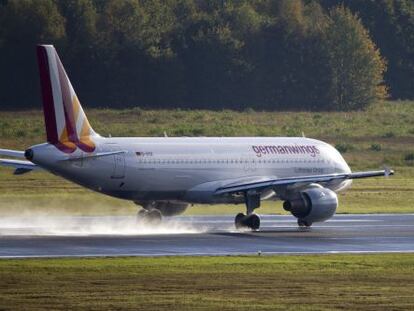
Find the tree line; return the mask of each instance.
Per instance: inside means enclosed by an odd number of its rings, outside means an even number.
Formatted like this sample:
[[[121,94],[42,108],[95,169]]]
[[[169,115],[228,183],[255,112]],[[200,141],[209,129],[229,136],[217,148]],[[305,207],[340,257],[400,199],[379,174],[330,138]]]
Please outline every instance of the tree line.
[[[218,0],[0,0],[0,106],[6,110],[40,106],[39,84],[34,46],[39,43],[54,44],[81,100],[89,107],[102,107],[119,108],[135,106],[154,108],[183,108],[279,110],[347,110],[362,109],[375,100],[388,97],[402,99],[414,99],[414,3],[410,0]]]

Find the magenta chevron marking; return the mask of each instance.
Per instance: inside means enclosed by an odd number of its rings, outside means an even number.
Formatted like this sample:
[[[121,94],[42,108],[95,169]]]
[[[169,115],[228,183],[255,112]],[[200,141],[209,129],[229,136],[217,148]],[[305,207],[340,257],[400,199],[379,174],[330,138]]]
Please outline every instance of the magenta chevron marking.
[[[45,47],[41,46],[37,46],[37,51],[38,63],[40,74],[41,89],[43,101],[44,120],[45,120],[47,140],[49,143],[56,144],[59,140],[57,130],[55,112],[53,98],[52,88],[50,79],[49,68],[47,53]]]

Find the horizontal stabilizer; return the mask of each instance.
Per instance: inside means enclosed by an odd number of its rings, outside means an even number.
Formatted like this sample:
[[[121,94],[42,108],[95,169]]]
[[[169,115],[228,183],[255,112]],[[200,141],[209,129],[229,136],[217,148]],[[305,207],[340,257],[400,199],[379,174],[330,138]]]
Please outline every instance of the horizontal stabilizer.
[[[14,174],[16,175],[20,175],[29,172],[33,170],[37,170],[41,169],[40,167],[33,163],[29,161],[18,160],[4,159],[0,159],[0,165],[4,166],[9,167],[15,168]]]
[[[16,169],[15,170],[13,174],[16,175],[22,175],[30,172],[34,169],[18,168]]]
[[[0,155],[4,156],[20,158],[25,158],[24,155],[24,151],[13,150],[5,149],[0,149]]]

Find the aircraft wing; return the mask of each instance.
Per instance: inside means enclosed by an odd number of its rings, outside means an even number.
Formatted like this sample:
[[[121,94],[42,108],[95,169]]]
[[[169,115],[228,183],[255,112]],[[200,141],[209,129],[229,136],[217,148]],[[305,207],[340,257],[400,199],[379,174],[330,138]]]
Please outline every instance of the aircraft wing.
[[[0,149],[0,155],[10,157],[22,158],[22,159],[26,158],[24,156],[24,151],[13,150],[7,149]]]
[[[324,183],[336,180],[356,179],[372,177],[393,175],[394,171],[387,169],[384,170],[374,171],[357,172],[353,173],[331,174],[307,176],[282,178],[264,181],[234,184],[227,185],[219,188],[215,191],[215,195],[230,194],[245,192],[251,190],[261,191],[278,187],[283,186],[291,186],[300,185],[304,186],[308,184],[315,183]]]
[[[40,167],[30,161],[9,159],[0,159],[0,165],[15,168],[14,174],[16,175],[20,175],[26,173],[27,173],[33,170],[37,170],[41,169]]]

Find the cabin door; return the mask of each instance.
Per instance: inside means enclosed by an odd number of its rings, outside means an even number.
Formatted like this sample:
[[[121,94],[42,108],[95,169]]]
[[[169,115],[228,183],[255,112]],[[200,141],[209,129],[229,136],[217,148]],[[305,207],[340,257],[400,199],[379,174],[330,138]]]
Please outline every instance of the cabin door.
[[[124,153],[121,153],[113,155],[114,167],[113,172],[111,178],[116,179],[121,179],[125,177],[125,155]],[[119,149],[115,149],[114,147],[114,151],[119,151]]]

